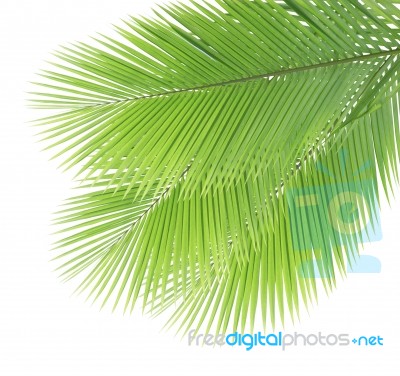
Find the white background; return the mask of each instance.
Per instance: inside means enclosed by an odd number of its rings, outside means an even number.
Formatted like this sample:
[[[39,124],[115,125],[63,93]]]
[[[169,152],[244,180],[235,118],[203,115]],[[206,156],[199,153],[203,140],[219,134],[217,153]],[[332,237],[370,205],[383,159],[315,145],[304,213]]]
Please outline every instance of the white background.
[[[2,0],[0,16],[1,59],[0,80],[1,109],[0,116],[1,132],[0,161],[1,165],[0,286],[0,375],[119,375],[154,374],[179,375],[272,373],[310,375],[335,375],[339,373],[350,375],[398,374],[400,358],[400,293],[399,253],[400,193],[398,188],[390,207],[384,202],[382,206],[383,240],[366,246],[365,253],[378,256],[382,263],[382,273],[350,275],[345,281],[339,281],[337,290],[329,297],[321,296],[319,303],[296,324],[287,324],[284,330],[308,333],[348,333],[356,335],[381,335],[384,339],[384,347],[296,347],[283,352],[278,348],[254,348],[250,353],[239,347],[207,348],[190,347],[172,332],[161,332],[165,317],[154,319],[143,317],[138,309],[130,316],[99,309],[84,302],[82,298],[71,296],[72,285],[59,283],[51,261],[51,214],[63,200],[71,195],[72,176],[57,169],[57,163],[49,160],[51,154],[40,151],[42,147],[34,136],[35,130],[26,122],[37,115],[26,107],[26,92],[33,89],[28,84],[49,57],[49,53],[61,44],[84,39],[96,31],[109,32],[113,23],[117,23],[128,14],[145,14],[154,2],[125,1],[73,0],[61,2],[47,0],[25,1]]]

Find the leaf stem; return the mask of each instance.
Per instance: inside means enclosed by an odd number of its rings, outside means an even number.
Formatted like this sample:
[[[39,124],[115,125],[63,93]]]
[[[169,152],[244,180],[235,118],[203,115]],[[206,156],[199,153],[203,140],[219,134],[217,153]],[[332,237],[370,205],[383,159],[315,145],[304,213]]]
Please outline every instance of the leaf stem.
[[[400,54],[400,48],[359,56],[320,63],[312,65],[293,68],[284,69],[277,71],[242,78],[194,87],[183,89],[167,91],[160,93],[112,101],[100,103],[92,107],[127,102],[136,100],[152,98],[192,91],[196,91],[216,87],[251,81],[255,80],[281,76],[294,73],[333,66],[343,64],[347,64],[382,57]]]

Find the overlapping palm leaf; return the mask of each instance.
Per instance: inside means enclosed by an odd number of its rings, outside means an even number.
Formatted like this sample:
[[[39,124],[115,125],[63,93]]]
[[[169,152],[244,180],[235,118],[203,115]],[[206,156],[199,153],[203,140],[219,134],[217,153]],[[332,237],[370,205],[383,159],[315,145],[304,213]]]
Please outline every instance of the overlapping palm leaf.
[[[361,239],[358,231],[342,235],[328,229],[317,208],[311,207],[305,219],[294,221],[288,202],[289,190],[336,184],[340,189],[368,160],[371,185],[358,184],[366,201],[355,203],[361,216],[367,216],[365,204],[373,208],[377,195],[377,179],[381,180],[388,196],[397,171],[399,156],[399,130],[400,14],[399,5],[390,1],[338,1],[331,4],[321,1],[212,1],[159,7],[154,18],[131,18],[116,38],[101,36],[91,45],[80,43],[60,49],[53,69],[41,72],[42,91],[34,93],[33,105],[57,112],[38,122],[49,148],[55,148],[57,156],[64,155],[63,166],[78,168],[85,193],[70,200],[58,219],[66,234],[57,244],[63,277],[67,279],[81,276],[80,290],[88,290],[92,298],[132,308],[140,296],[142,304],[157,313],[182,300],[171,322],[179,320],[183,328],[217,325],[218,330],[253,324],[257,309],[261,309],[265,323],[268,312],[273,323],[277,310],[282,320],[286,305],[293,317],[300,305],[316,295],[319,281],[329,290],[334,286],[336,273],[345,271],[345,260],[356,254]],[[328,164],[336,179],[319,171],[318,162]],[[339,162],[339,150],[347,150],[349,163],[343,166]],[[304,253],[295,250],[299,243],[308,245]],[[309,227],[316,229],[315,238],[307,236]],[[317,270],[309,260],[320,260]],[[318,281],[315,272],[326,275]]]

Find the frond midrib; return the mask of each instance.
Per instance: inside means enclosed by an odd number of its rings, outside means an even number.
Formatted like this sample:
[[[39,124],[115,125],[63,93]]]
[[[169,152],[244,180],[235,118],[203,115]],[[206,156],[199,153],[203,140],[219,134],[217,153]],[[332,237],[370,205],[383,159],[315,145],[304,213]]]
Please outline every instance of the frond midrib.
[[[396,48],[391,50],[368,54],[342,59],[336,60],[305,66],[283,69],[277,71],[259,74],[242,78],[204,85],[182,89],[166,91],[160,93],[116,100],[102,102],[94,105],[82,106],[85,108],[92,107],[96,107],[115,104],[122,103],[144,99],[154,98],[187,92],[197,91],[217,87],[257,80],[260,79],[271,78],[311,70],[356,62],[359,62],[376,58],[390,56],[400,54],[400,48]]]

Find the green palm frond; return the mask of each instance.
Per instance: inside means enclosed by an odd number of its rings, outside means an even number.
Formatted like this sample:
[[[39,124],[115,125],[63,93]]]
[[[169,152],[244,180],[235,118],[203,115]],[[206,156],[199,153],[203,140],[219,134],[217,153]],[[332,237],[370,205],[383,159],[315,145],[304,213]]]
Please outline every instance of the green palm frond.
[[[220,331],[253,325],[259,309],[265,325],[268,317],[273,324],[277,314],[283,322],[286,308],[291,317],[298,315],[300,305],[316,298],[319,283],[328,291],[334,287],[337,273],[345,274],[345,265],[356,257],[361,239],[359,224],[349,231],[337,231],[337,224],[325,221],[318,206],[312,204],[303,215],[291,204],[292,192],[321,187],[323,204],[333,193],[345,199],[351,188],[358,192],[354,206],[361,219],[376,217],[377,185],[381,180],[387,197],[398,178],[397,168],[400,152],[399,113],[400,35],[400,5],[390,1],[337,1],[332,4],[322,1],[242,1],[216,0],[158,7],[153,18],[130,18],[114,38],[101,35],[90,44],[77,43],[59,50],[53,69],[40,72],[42,91],[33,93],[32,106],[56,112],[37,122],[49,149],[56,148],[55,156],[65,156],[62,165],[68,168],[77,167],[84,193],[69,200],[56,219],[64,236],[56,245],[63,279],[81,278],[78,291],[88,290],[90,297],[132,309],[139,298],[145,309],[157,314],[180,303],[169,323],[179,322],[183,331],[204,326]],[[346,150],[346,163],[342,163],[339,156]],[[364,163],[370,161],[368,168],[360,174]]]

